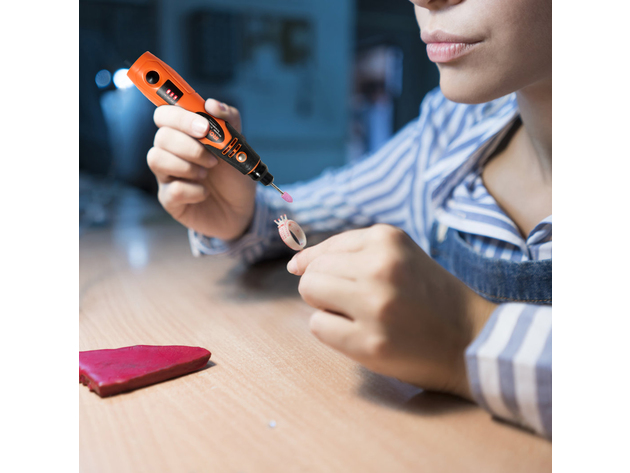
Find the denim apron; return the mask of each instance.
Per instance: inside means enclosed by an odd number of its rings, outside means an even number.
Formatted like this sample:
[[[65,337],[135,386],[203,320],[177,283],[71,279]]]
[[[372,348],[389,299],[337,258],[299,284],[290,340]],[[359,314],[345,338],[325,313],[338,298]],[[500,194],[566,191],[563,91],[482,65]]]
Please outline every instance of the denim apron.
[[[552,305],[552,259],[518,262],[484,257],[476,252],[462,237],[458,231],[435,222],[431,231],[430,246],[431,256],[441,265],[481,296],[494,303],[515,302],[522,302]]]

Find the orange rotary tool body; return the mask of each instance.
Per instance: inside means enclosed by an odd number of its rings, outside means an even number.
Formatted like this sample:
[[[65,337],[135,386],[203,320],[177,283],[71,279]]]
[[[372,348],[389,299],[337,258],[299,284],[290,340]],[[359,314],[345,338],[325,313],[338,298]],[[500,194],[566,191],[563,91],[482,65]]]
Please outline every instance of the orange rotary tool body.
[[[127,74],[130,79],[143,94],[153,103],[157,106],[169,104],[176,105],[193,112],[205,118],[209,123],[209,131],[206,137],[198,140],[210,151],[219,158],[224,160],[245,175],[249,175],[254,181],[259,181],[266,186],[272,184],[274,178],[268,171],[267,167],[239,133],[226,121],[208,114],[205,110],[203,98],[193,90],[188,83],[183,80],[181,76],[165,63],[154,55],[147,51],[132,65]]]

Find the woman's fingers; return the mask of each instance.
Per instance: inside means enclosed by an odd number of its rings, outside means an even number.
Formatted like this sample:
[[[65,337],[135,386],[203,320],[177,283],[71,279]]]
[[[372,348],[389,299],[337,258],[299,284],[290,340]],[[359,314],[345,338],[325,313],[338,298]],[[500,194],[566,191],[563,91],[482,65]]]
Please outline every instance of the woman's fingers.
[[[311,331],[320,341],[333,348],[351,357],[356,356],[361,352],[360,337],[357,337],[357,327],[355,323],[348,318],[325,311],[319,310],[311,315],[309,326]]]
[[[322,256],[328,254],[351,253],[360,251],[363,247],[363,240],[365,236],[366,229],[358,229],[344,232],[329,238],[317,245],[305,249],[294,255],[294,256],[287,266],[287,270],[294,275],[302,275],[313,261]]]
[[[154,113],[154,122],[160,128],[165,127],[174,129],[196,138],[201,138],[207,135],[209,128],[209,124],[207,120],[201,116],[177,106],[167,105],[157,107]]]
[[[205,103],[205,108],[208,113],[213,116],[224,120],[228,122],[240,133],[241,131],[241,119],[239,111],[235,108],[214,99],[207,99]]]
[[[161,148],[154,147],[149,150],[147,157],[147,162],[149,167],[156,177],[159,183],[167,183],[178,178],[182,179],[195,180],[204,179],[208,174],[208,169],[204,167],[183,159]]]
[[[177,106],[165,105],[156,108],[154,114],[154,122],[159,128],[166,127],[175,129],[196,138],[201,138],[206,136],[209,130],[209,124],[207,120],[196,113],[189,111]],[[225,104],[214,99],[208,99],[205,103],[205,108],[208,113],[213,116],[228,121],[237,131],[241,132],[241,120],[239,111],[234,107]]]
[[[301,277],[298,290],[304,301],[311,306],[317,309],[324,310],[340,314],[347,315],[355,313],[362,300],[359,293],[357,293],[357,284],[350,280],[323,273],[313,272],[309,270]]]
[[[178,130],[171,128],[165,127],[159,129],[156,133],[154,140],[154,147],[167,151],[178,157],[196,164],[208,168],[213,167],[218,162],[216,157],[209,152],[199,141]]]
[[[190,182],[179,180],[173,180],[175,181],[159,184],[158,199],[163,207],[170,213],[174,211],[179,207],[190,204],[194,204],[202,202],[207,198],[207,190],[201,183]]]
[[[332,252],[322,254],[312,260],[308,265],[308,270],[304,273],[320,273],[353,281],[359,280],[364,275],[369,265],[369,261],[366,262],[366,257],[365,252],[359,251],[354,252]]]

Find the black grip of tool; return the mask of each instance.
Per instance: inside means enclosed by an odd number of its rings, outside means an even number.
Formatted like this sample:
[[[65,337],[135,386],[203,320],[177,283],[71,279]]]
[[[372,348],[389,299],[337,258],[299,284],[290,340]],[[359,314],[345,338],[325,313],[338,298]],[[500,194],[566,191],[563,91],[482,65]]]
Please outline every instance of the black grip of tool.
[[[255,181],[259,181],[266,186],[273,182],[273,176],[268,172],[268,168],[262,161],[258,155],[245,140],[241,134],[237,131],[226,121],[225,124],[233,139],[222,149],[218,149],[204,143],[204,147],[218,158],[223,160],[235,168],[244,175],[247,175]],[[247,158],[242,161],[238,159],[239,155]]]

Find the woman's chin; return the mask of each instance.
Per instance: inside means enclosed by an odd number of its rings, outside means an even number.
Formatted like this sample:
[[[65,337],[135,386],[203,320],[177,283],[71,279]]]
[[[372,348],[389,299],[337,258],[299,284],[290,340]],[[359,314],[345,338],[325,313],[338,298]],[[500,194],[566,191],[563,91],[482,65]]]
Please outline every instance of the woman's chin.
[[[467,70],[443,65],[439,65],[440,77],[440,87],[445,97],[453,102],[469,104],[477,104],[489,102],[521,89],[532,78],[514,73],[506,73],[499,70],[493,70],[489,67],[472,70]]]
[[[472,80],[467,77],[453,77],[452,75],[441,73],[440,80],[440,87],[444,95],[448,100],[459,103],[472,104],[476,104],[489,102],[509,93],[509,90],[503,93],[496,87],[494,87],[486,82],[480,82]]]

